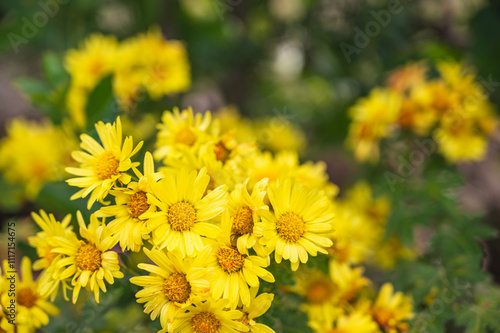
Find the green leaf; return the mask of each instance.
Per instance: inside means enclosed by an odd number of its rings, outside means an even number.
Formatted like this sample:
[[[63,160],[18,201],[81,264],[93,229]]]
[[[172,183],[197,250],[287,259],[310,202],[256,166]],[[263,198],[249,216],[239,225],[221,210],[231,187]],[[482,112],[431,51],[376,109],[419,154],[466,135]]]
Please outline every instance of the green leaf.
[[[20,78],[15,81],[15,86],[21,90],[29,99],[31,101],[34,99],[46,98],[50,91],[49,87],[42,81],[36,79],[30,78]]]
[[[485,302],[478,305],[467,305],[463,307],[457,318],[457,322],[465,327],[466,329],[465,333],[475,333],[496,332],[500,332],[500,317],[498,316],[500,309],[497,307],[493,307],[489,302]]]
[[[112,90],[112,79],[111,75],[102,79],[96,86],[89,95],[86,107],[87,123],[87,130],[91,130],[96,122],[100,120],[113,121],[117,114],[118,109],[114,100]]]
[[[43,68],[45,75],[49,81],[53,86],[58,86],[66,83],[69,77],[63,66],[62,60],[53,52],[46,52],[43,57]]]

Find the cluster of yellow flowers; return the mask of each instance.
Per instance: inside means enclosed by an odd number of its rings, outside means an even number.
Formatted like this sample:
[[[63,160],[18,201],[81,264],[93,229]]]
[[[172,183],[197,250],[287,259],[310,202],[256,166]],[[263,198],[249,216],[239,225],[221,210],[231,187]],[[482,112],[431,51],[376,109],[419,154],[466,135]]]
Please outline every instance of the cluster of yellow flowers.
[[[35,198],[43,185],[50,181],[54,181],[66,178],[64,167],[71,163],[70,153],[77,147],[77,141],[70,131],[66,130],[62,127],[58,127],[46,121],[41,123],[25,120],[21,118],[15,118],[7,127],[7,136],[0,140],[0,169],[3,173],[3,176],[11,183],[23,185],[26,197],[31,200]]]
[[[335,232],[331,235],[334,245],[329,248],[328,275],[318,268],[307,268],[300,271],[294,277],[295,285],[291,287],[292,291],[304,297],[305,301],[303,308],[309,316],[309,324],[316,333],[330,332],[341,333],[368,333],[389,332],[394,333],[408,331],[408,321],[413,317],[411,299],[400,292],[394,293],[393,287],[389,282],[383,285],[375,302],[370,301],[373,293],[371,280],[363,276],[364,270],[361,264],[374,264],[382,268],[392,268],[397,258],[411,259],[415,257],[415,253],[402,245],[400,240],[396,236],[386,241],[384,233],[390,206],[386,197],[374,198],[370,187],[365,182],[360,182],[351,189],[343,199],[334,200],[334,210],[336,214]]]
[[[77,302],[82,287],[93,294],[96,301],[114,279],[123,277],[115,245],[119,244],[121,250],[144,253],[150,261],[137,266],[148,274],[130,277],[130,282],[143,288],[136,295],[137,303],[144,303],[144,311],[154,320],[159,317],[163,332],[249,332],[266,333],[275,331],[257,320],[271,307],[274,295],[260,291],[260,280],[273,283],[276,278],[267,270],[272,253],[278,265],[283,259],[289,261],[298,283],[290,289],[306,298],[304,309],[309,315],[309,325],[317,332],[402,332],[408,328],[407,322],[412,316],[411,300],[400,293],[394,293],[392,285],[384,284],[375,303],[370,302],[369,280],[363,276],[363,268],[354,266],[371,259],[369,248],[382,243],[383,228],[388,210],[387,199],[373,199],[368,185],[360,184],[343,200],[336,199],[337,187],[329,181],[324,163],[300,163],[296,151],[281,151],[274,155],[257,147],[254,142],[241,140],[236,126],[223,128],[223,119],[212,118],[212,113],[196,114],[191,110],[174,110],[163,114],[154,153],[146,152],[141,173],[138,162],[132,162],[132,157],[139,152],[142,142],[135,146],[132,137],[123,138],[120,117],[113,123],[98,122],[95,126],[100,143],[86,133],[81,135],[81,150],[71,153],[80,166],[66,168],[67,172],[76,176],[66,181],[80,189],[71,199],[88,198],[87,204],[89,211],[97,200],[103,205],[90,216],[89,224],[78,211],[79,237],[72,229],[69,214],[60,222],[43,211],[31,215],[42,231],[28,240],[39,256],[32,269],[42,270],[37,282],[32,282],[30,263],[23,264],[23,279],[31,281],[30,298],[41,302],[25,305],[28,311],[37,312],[30,327],[35,328],[47,323],[48,317],[56,312],[46,300],[55,298],[61,287],[67,300],[67,290],[72,290],[72,302]],[[329,259],[329,276],[301,265],[319,253]],[[163,163],[156,172],[153,155]],[[394,251],[391,257],[405,256],[404,251]],[[28,303],[19,298],[25,294],[18,294],[18,304]]]
[[[486,154],[488,136],[492,134],[498,125],[493,106],[488,100],[491,87],[482,85],[471,70],[458,63],[452,62],[440,62],[436,66],[440,76],[436,78],[428,78],[429,68],[423,63],[411,64],[395,71],[389,78],[385,87],[375,88],[368,97],[360,99],[351,109],[350,114],[352,121],[346,144],[354,150],[357,160],[377,162],[379,158],[379,144],[381,139],[392,137],[400,130],[409,130],[420,136],[431,136],[437,144],[439,152],[449,161],[453,163],[469,161],[481,161]]]
[[[86,123],[86,115],[85,111],[88,95],[101,79],[112,74],[113,92],[122,108],[127,109],[133,106],[141,97],[141,90],[145,91],[153,99],[158,99],[167,94],[182,92],[188,89],[190,85],[190,67],[184,45],[178,41],[168,41],[163,38],[159,29],[153,29],[149,32],[123,41],[119,43],[114,36],[92,35],[83,43],[79,49],[68,51],[65,58],[65,67],[71,77],[71,83],[67,98],[68,109],[75,123],[82,129]]]

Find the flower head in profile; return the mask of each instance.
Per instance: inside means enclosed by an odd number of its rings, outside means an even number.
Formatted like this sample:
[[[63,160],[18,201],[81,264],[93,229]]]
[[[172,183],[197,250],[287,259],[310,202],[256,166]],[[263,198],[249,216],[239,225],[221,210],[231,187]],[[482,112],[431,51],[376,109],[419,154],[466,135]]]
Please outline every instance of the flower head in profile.
[[[221,298],[229,299],[231,308],[235,308],[240,304],[250,306],[251,295],[249,287],[254,288],[258,288],[260,284],[259,278],[271,283],[275,281],[274,276],[263,267],[269,266],[269,258],[252,255],[247,255],[248,251],[241,253],[236,246],[231,245],[231,222],[229,218],[229,213],[227,210],[223,213],[222,222],[222,233],[219,234],[217,243],[212,244],[212,252],[208,263],[209,267],[214,267],[212,278],[212,287],[211,291],[213,298],[217,300]]]
[[[55,237],[71,237],[74,233],[69,225],[72,216],[69,214],[60,222],[56,220],[53,214],[48,214],[41,209],[39,214],[32,212],[32,218],[42,230],[35,235],[28,238],[29,244],[36,249],[39,259],[33,263],[33,270],[43,270],[38,278],[38,286],[40,294],[44,297],[50,297],[53,302],[58,293],[59,287],[62,284],[64,296],[67,300],[67,291],[70,287],[65,279],[61,280],[54,277],[64,268],[58,267],[57,262],[66,256],[52,251],[57,245],[55,241]]]
[[[225,186],[220,186],[207,194],[206,189],[211,177],[206,174],[206,169],[204,168],[199,171],[188,172],[185,168],[178,171],[167,170],[163,178],[157,182],[151,179],[149,185],[152,191],[147,194],[149,204],[156,206],[159,211],[146,213],[141,216],[149,219],[149,225],[152,231],[152,243],[160,249],[165,248],[169,251],[180,250],[182,256],[194,256],[203,250],[205,246],[201,237],[216,238],[221,229],[213,223],[213,219],[220,215],[224,210],[227,203],[227,194]]]
[[[249,328],[240,322],[234,321],[242,317],[242,312],[238,310],[225,310],[228,300],[223,300],[215,301],[210,298],[205,301],[196,298],[190,307],[186,308],[186,312],[178,315],[174,321],[172,333],[231,333],[248,332]]]
[[[59,314],[59,309],[43,297],[38,292],[38,285],[37,281],[33,280],[31,260],[27,257],[23,257],[21,261],[21,273],[22,279],[16,275],[16,285],[15,296],[7,292],[0,294],[1,298],[1,303],[0,307],[7,308],[11,303],[11,297],[15,297],[17,314],[15,318],[16,326],[14,327],[10,324],[2,319],[0,331],[13,332],[34,332],[41,327],[49,323],[49,316],[55,316]],[[6,259],[3,263],[4,273],[12,271]],[[6,281],[5,276],[1,277]]]
[[[328,234],[332,232],[332,224],[334,216],[329,199],[321,192],[314,190],[308,191],[300,182],[293,182],[290,178],[276,182],[268,187],[268,194],[273,212],[262,212],[262,218],[264,225],[263,236],[260,241],[265,247],[267,251],[274,252],[276,262],[280,263],[282,259],[289,260],[294,271],[299,267],[300,262],[306,263],[309,255],[316,256],[318,252],[328,254],[326,249],[333,244]]]
[[[81,148],[86,151],[74,151],[71,156],[81,164],[79,168],[68,167],[65,171],[79,177],[66,180],[69,185],[83,188],[73,195],[70,199],[85,198],[90,194],[87,206],[89,210],[97,200],[101,201],[105,198],[112,187],[118,182],[125,184],[129,183],[131,179],[130,175],[126,174],[125,172],[139,163],[132,163],[130,158],[138,152],[142,145],[142,141],[133,149],[133,141],[132,137],[127,137],[122,146],[122,128],[119,116],[114,124],[98,122],[95,126],[102,145],[87,134],[81,134]]]
[[[155,207],[150,205],[147,198],[147,193],[150,193],[150,188],[148,184],[148,178],[157,181],[162,177],[162,173],[154,172],[154,162],[151,153],[147,152],[144,161],[144,174],[134,167],[132,169],[139,179],[139,182],[130,182],[126,188],[120,188],[110,191],[110,194],[114,196],[116,205],[102,207],[96,214],[99,217],[115,217],[107,226],[110,233],[117,238],[123,251],[128,250],[136,252],[140,250],[143,244],[143,240],[149,239],[150,230],[146,219],[140,218],[143,213],[155,211]]]
[[[231,192],[228,198],[228,214],[226,218],[230,219],[231,229],[231,238],[234,240],[239,252],[244,254],[248,254],[248,249],[253,248],[258,254],[263,256],[265,252],[262,246],[258,241],[262,234],[262,225],[260,217],[260,212],[264,210],[268,210],[268,206],[263,202],[267,193],[266,190],[268,179],[266,178],[256,183],[253,188],[251,193],[248,192],[247,186],[248,180],[241,184],[236,185],[235,189]]]
[[[120,270],[117,253],[111,250],[116,243],[115,238],[111,237],[104,223],[99,222],[95,214],[91,215],[89,226],[85,224],[82,214],[78,210],[77,217],[80,228],[80,236],[86,240],[79,240],[73,233],[64,237],[54,237],[57,245],[51,252],[67,255],[56,263],[57,267],[66,267],[56,277],[62,280],[72,277],[71,283],[74,288],[72,298],[73,303],[76,303],[80,291],[82,287],[93,293],[97,303],[99,303],[99,296],[100,290],[106,293],[105,279],[109,284],[113,284],[115,278],[122,278],[124,275]]]

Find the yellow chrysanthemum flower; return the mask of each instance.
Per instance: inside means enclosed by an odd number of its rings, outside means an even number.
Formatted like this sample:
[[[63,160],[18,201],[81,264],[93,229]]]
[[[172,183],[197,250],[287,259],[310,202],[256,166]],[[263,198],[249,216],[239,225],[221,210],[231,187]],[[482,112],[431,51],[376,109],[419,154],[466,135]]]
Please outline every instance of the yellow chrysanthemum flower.
[[[119,104],[128,109],[137,102],[143,89],[154,99],[158,99],[164,95],[177,93],[187,90],[190,85],[190,68],[185,47],[180,41],[165,40],[162,35],[160,29],[155,28],[144,34],[125,40],[119,45],[116,63],[116,70],[113,80],[113,89]],[[148,50],[146,55],[143,50]]]
[[[50,252],[53,248],[53,237],[57,236],[64,237],[68,232],[72,232],[72,226],[68,226],[71,220],[71,214],[66,215],[61,222],[57,221],[52,214],[47,215],[46,211],[40,210],[40,216],[34,212],[31,213],[33,219],[42,230],[35,235],[28,238],[29,245],[35,248],[40,259],[34,262],[33,267],[34,270],[39,270],[47,268],[58,255],[57,253]]]
[[[249,286],[253,288],[258,288],[260,284],[259,279],[260,278],[268,282],[274,282],[275,280],[272,274],[265,269],[269,264],[269,257],[264,258],[259,256],[248,255],[239,251],[236,247],[231,244],[231,222],[229,212],[227,210],[223,213],[222,220],[222,232],[218,237],[218,242],[212,245],[212,251],[208,263],[209,267],[215,268],[211,277],[212,287],[211,294],[215,300],[222,298],[229,299],[231,308],[235,308],[241,303],[246,306],[250,306],[251,300]]]
[[[453,163],[456,163],[466,161],[480,161],[484,159],[487,151],[487,139],[483,134],[479,134],[471,125],[471,123],[462,119],[462,124],[458,125],[452,125],[448,127],[441,127],[435,130],[434,137],[438,144],[438,151],[444,155],[446,159]]]
[[[62,284],[64,296],[66,299],[67,289],[70,288],[66,280],[54,279],[53,277],[57,275],[61,272],[63,268],[56,265],[57,261],[66,256],[51,251],[56,245],[53,237],[64,237],[73,235],[72,226],[69,226],[71,215],[69,214],[59,223],[52,214],[48,215],[45,211],[40,210],[40,215],[32,212],[32,218],[42,230],[35,235],[28,238],[29,244],[35,248],[40,259],[34,262],[33,267],[34,270],[43,270],[38,279],[39,291],[43,297],[50,297],[52,302],[57,295],[60,283]]]
[[[309,321],[324,324],[331,323],[339,314],[339,308],[346,308],[347,304],[355,298],[360,290],[370,284],[370,280],[363,276],[364,270],[362,267],[353,268],[346,263],[341,263],[331,260],[329,264],[329,277],[318,270],[305,269],[297,273],[294,277],[296,284],[292,289],[296,293],[305,297],[306,303],[302,306],[308,315]]]
[[[148,183],[148,178],[157,181],[162,177],[162,173],[155,173],[154,168],[154,162],[151,153],[147,152],[144,161],[144,175],[134,167],[132,168],[139,180],[138,182],[130,182],[127,188],[119,188],[110,192],[115,198],[116,205],[107,206],[102,208],[96,212],[97,217],[115,217],[107,226],[109,232],[117,238],[123,251],[130,250],[136,252],[140,250],[143,244],[143,240],[149,239],[150,229],[146,219],[142,219],[141,215],[147,212],[154,212],[155,208],[148,203],[147,194],[151,192]]]
[[[36,198],[40,190],[45,183],[65,178],[64,166],[68,165],[70,153],[77,147],[76,139],[61,128],[55,126],[46,121],[42,123],[38,123],[19,118],[13,119],[7,126],[7,134],[4,138],[0,140],[0,171],[3,172],[5,179],[12,183],[20,184],[24,187],[27,198],[32,199]]]
[[[79,49],[72,49],[67,52],[65,58],[65,67],[72,79],[72,84],[89,90],[97,84],[100,79],[113,71],[117,52],[118,43],[114,36],[105,36],[98,34],[93,34],[86,39],[82,44]]]
[[[337,222],[335,225],[335,231],[331,236],[334,245],[328,249],[331,256],[336,260],[340,262],[347,262],[353,264],[358,264],[364,262],[368,259],[381,236],[381,228],[371,223],[365,216],[343,204],[335,203],[335,218]]]
[[[85,127],[87,119],[85,109],[88,95],[98,82],[107,75],[111,73],[114,69],[118,45],[116,38],[113,36],[106,36],[95,34],[85,40],[79,49],[72,49],[67,52],[65,58],[65,67],[71,77],[71,83],[66,102],[71,116],[76,125],[81,128]]]
[[[137,153],[142,146],[142,140],[133,150],[133,141],[132,137],[127,137],[122,145],[122,130],[120,118],[119,116],[114,124],[98,122],[95,126],[98,135],[102,145],[87,134],[81,134],[81,148],[88,152],[78,151],[73,151],[72,156],[77,162],[81,163],[80,168],[74,168],[70,167],[66,168],[66,172],[80,177],[66,180],[70,185],[83,188],[73,195],[70,199],[84,198],[88,195],[91,194],[86,208],[90,209],[96,200],[102,201],[107,195],[109,191],[118,181],[124,184],[128,184],[132,178],[124,172],[140,163],[132,163],[130,158]]]
[[[227,194],[225,186],[220,186],[207,194],[206,190],[211,178],[206,174],[206,169],[202,168],[199,172],[182,169],[177,172],[170,170],[166,171],[164,178],[156,182],[150,179],[149,184],[152,193],[147,193],[148,203],[156,206],[159,211],[145,213],[141,217],[149,219],[149,226],[152,231],[152,243],[160,249],[167,248],[169,252],[179,248],[183,256],[194,256],[205,248],[201,236],[216,238],[221,229],[211,221],[222,213],[227,203]]]
[[[412,301],[410,297],[406,296],[401,292],[394,293],[394,289],[391,283],[385,283],[379,291],[379,294],[371,310],[374,319],[385,332],[390,333],[397,333],[403,331],[407,331],[409,327],[407,321],[413,318],[412,307]]]
[[[350,111],[350,117],[354,120],[351,124],[348,137],[346,141],[348,147],[355,151],[356,159],[360,161],[367,161],[376,162],[379,158],[379,141],[383,138],[390,136],[392,129],[391,125],[395,123],[399,114],[401,102],[401,97],[395,92],[387,89],[377,88],[372,90],[368,97],[360,99],[356,105],[354,105]]]
[[[255,184],[250,195],[247,188],[247,180],[242,184],[237,184],[235,190],[231,192],[228,198],[228,215],[231,225],[231,233],[232,241],[236,239],[236,245],[239,252],[243,254],[248,254],[248,249],[253,248],[258,255],[264,256],[265,252],[262,246],[258,241],[262,234],[262,225],[259,213],[263,210],[268,210],[268,206],[264,202],[268,180],[264,179]]]
[[[282,259],[290,260],[293,271],[297,270],[300,262],[306,263],[309,255],[316,256],[318,252],[328,254],[326,249],[334,244],[326,235],[332,232],[334,215],[331,211],[331,205],[324,193],[314,190],[308,191],[298,182],[292,183],[290,178],[283,181],[278,181],[268,187],[268,195],[274,213],[262,211],[262,219],[264,223],[263,236],[260,241],[268,251],[274,252],[276,262],[280,263]]]
[[[213,299],[209,299],[203,302],[203,300],[195,299],[190,307],[186,308],[186,312],[177,316],[173,324],[173,333],[231,333],[248,332],[249,328],[236,320],[242,317],[242,312],[238,310],[223,310],[226,308],[228,301],[224,300],[214,301]]]
[[[256,297],[257,289],[255,288],[250,289],[251,295],[251,300],[249,306],[244,306],[238,309],[243,313],[241,318],[235,320],[242,323],[248,327],[250,333],[275,333],[275,331],[266,325],[256,322],[256,318],[262,316],[270,307],[274,298],[274,294],[264,293],[261,294]]]
[[[181,113],[176,106],[172,112],[166,110],[162,116],[162,123],[158,125],[159,132],[156,143],[157,150],[153,153],[156,159],[162,159],[171,155],[177,155],[185,149],[189,149],[198,144],[208,142],[216,137],[216,133],[212,133],[212,120],[211,113],[208,111],[203,114],[198,113],[194,116],[192,108],[185,109]]]
[[[136,45],[137,59],[143,74],[143,85],[150,96],[154,99],[158,99],[164,95],[175,93],[182,92],[188,89],[191,83],[190,72],[190,67],[185,47],[182,42],[164,39],[159,28],[152,29],[146,34],[141,35],[136,38]],[[145,54],[144,50],[149,50]]]
[[[151,320],[154,320],[160,315],[160,321],[163,329],[159,332],[164,332],[171,331],[171,325],[175,315],[180,309],[183,309],[190,305],[195,297],[205,297],[210,289],[210,283],[205,279],[208,277],[210,270],[206,268],[207,256],[211,250],[208,246],[200,255],[193,259],[191,258],[183,259],[179,252],[166,252],[162,250],[156,250],[150,251],[144,247],[145,253],[155,265],[140,263],[138,267],[149,272],[149,276],[137,276],[130,279],[131,283],[141,286],[143,289],[136,293],[137,303],[145,303],[144,313],[150,313]]]
[[[14,329],[12,324],[7,323],[2,319],[2,329],[8,332],[19,332],[34,333],[39,327],[49,324],[49,316],[57,316],[59,313],[59,309],[45,299],[47,297],[42,297],[38,292],[37,282],[33,280],[32,273],[32,267],[31,262],[28,257],[23,257],[21,261],[21,269],[22,281],[16,273],[16,290],[15,294],[16,300],[16,314],[14,319],[16,324]],[[11,297],[10,293],[1,293],[1,306],[6,309],[11,303]],[[3,262],[4,274],[12,275],[8,262],[6,260]],[[10,283],[5,275],[3,283]]]
[[[118,241],[109,235],[109,232],[103,222],[99,222],[95,214],[91,215],[89,227],[87,227],[80,211],[77,211],[77,218],[80,228],[80,236],[86,240],[79,240],[74,234],[63,237],[58,236],[54,237],[55,241],[58,246],[51,251],[68,256],[57,261],[57,267],[67,267],[56,277],[62,280],[72,277],[71,284],[74,286],[72,298],[73,303],[76,303],[81,288],[83,287],[94,293],[95,301],[99,303],[99,291],[107,292],[104,279],[110,284],[114,284],[114,278],[121,278],[124,276],[120,269],[118,261],[118,254],[111,250]]]

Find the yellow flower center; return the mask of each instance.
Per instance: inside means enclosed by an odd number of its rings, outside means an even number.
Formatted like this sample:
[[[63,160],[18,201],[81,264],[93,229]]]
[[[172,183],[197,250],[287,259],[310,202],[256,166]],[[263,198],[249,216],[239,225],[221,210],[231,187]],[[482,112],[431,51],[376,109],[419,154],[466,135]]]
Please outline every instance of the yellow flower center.
[[[278,235],[287,242],[297,242],[301,238],[305,231],[304,222],[300,216],[295,213],[291,212],[287,212],[280,217],[277,222],[276,226]]]
[[[118,173],[117,170],[119,166],[119,162],[113,154],[108,151],[104,151],[99,157],[95,167],[95,171],[101,181],[110,178]]]
[[[390,310],[381,308],[380,308],[373,310],[373,317],[378,324],[382,327],[387,329],[391,327],[390,323],[389,322],[393,319],[394,315],[393,314]]]
[[[216,160],[224,162],[228,159],[230,152],[221,141],[217,145],[215,145],[214,151],[216,156]]]
[[[146,193],[139,191],[131,196],[130,200],[127,206],[132,216],[137,218],[148,210],[150,206],[150,204],[148,204],[147,199]]]
[[[181,143],[186,145],[191,146],[196,142],[196,136],[188,127],[184,127],[184,128],[178,131],[175,137],[175,139],[177,143]]]
[[[210,312],[203,311],[193,316],[191,320],[191,326],[194,333],[218,333],[221,325],[220,321],[216,318],[214,314]]]
[[[163,286],[163,292],[167,297],[171,301],[179,303],[185,303],[189,298],[191,291],[191,287],[189,283],[186,278],[186,274],[175,272],[166,279]]]
[[[94,245],[90,244],[86,244],[81,246],[78,251],[76,255],[76,264],[81,270],[85,270],[93,272],[98,269],[101,265],[102,259],[102,252],[95,247]]]
[[[306,298],[308,303],[313,304],[321,304],[329,300],[333,294],[334,288],[333,284],[328,281],[324,280],[318,280],[309,285],[306,292]]]
[[[174,203],[170,208],[168,212],[168,219],[172,227],[176,231],[187,231],[191,229],[194,225],[196,217],[196,212],[194,208],[190,203],[183,202]]]
[[[34,306],[38,298],[33,292],[31,288],[23,288],[18,291],[17,296],[17,303],[28,308],[30,308]]]
[[[235,211],[233,216],[234,220],[232,226],[234,231],[238,236],[250,233],[253,231],[254,223],[253,216],[253,212],[247,207],[243,207]]]
[[[231,273],[240,271],[244,264],[245,258],[237,249],[230,247],[220,247],[216,255],[218,262],[222,269],[228,273]]]

